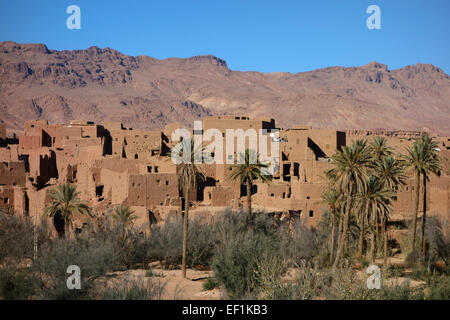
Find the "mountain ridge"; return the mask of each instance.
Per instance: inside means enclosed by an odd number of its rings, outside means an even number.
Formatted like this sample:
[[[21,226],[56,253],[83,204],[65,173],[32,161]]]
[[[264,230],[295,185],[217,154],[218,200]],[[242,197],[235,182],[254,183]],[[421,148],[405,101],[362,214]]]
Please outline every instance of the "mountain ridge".
[[[253,71],[236,71],[229,69],[226,60],[212,55],[203,55],[186,58],[176,58],[158,59],[143,55],[132,57],[113,49],[93,46],[83,50],[51,50],[44,44],[20,44],[10,41],[0,42],[0,118],[9,128],[21,130],[24,121],[31,119],[46,119],[53,123],[67,122],[73,118],[97,121],[121,121],[127,126],[143,129],[160,129],[170,122],[177,122],[190,127],[194,120],[206,116],[222,114],[241,114],[253,117],[274,117],[280,127],[288,127],[298,124],[311,125],[316,128],[344,129],[429,130],[444,135],[450,135],[450,77],[440,68],[431,64],[418,63],[390,71],[387,65],[374,61],[359,67],[335,66],[297,73],[281,72],[266,73]]]

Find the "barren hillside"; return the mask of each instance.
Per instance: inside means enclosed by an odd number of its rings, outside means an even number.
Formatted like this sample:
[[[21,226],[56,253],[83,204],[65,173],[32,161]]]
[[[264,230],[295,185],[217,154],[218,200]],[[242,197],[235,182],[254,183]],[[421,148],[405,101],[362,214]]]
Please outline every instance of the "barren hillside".
[[[296,124],[309,124],[316,128],[359,129],[387,129],[428,130],[450,136],[450,77],[437,67],[431,65],[419,64],[389,71],[388,66],[375,62],[359,67],[333,67],[300,73],[268,73],[231,71],[223,59],[212,56],[199,56],[186,59],[173,58],[160,60],[145,56],[131,57],[109,48],[91,47],[85,50],[65,51],[50,50],[43,44],[19,44],[12,42],[0,42],[0,121],[4,121],[10,129],[21,129],[26,119],[48,119],[51,123],[67,122],[71,119],[83,119],[97,121],[108,120],[119,121],[136,128],[159,129],[169,122],[180,122],[191,127],[194,119],[213,114],[236,113],[254,117],[261,116],[275,118],[279,126],[286,127]]]

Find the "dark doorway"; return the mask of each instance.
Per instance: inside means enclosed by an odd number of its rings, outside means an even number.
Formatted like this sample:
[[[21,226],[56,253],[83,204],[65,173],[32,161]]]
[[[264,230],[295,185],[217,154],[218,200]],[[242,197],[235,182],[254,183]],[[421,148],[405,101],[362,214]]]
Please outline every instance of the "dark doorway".
[[[300,169],[299,171],[300,166],[299,163],[294,163],[294,173],[293,173],[295,177],[299,177],[299,175]]]
[[[289,182],[291,178],[290,175],[291,164],[290,163],[286,163],[284,164],[283,165],[283,176],[284,180]]]
[[[98,186],[96,186],[96,196],[98,197],[102,197],[103,195],[104,186],[102,185]]]
[[[149,222],[150,226],[157,223],[157,220],[153,212],[151,211],[148,212]]]
[[[29,216],[29,198],[26,192],[25,194],[25,216]]]
[[[241,184],[240,196],[243,197],[247,196],[247,185],[245,184]],[[256,194],[258,189],[257,186],[258,185],[252,185],[251,188],[251,195],[252,195]]]
[[[56,232],[57,230],[58,235],[60,238],[64,237],[65,231],[65,225],[63,216],[59,213],[56,213],[53,218],[53,222]]]

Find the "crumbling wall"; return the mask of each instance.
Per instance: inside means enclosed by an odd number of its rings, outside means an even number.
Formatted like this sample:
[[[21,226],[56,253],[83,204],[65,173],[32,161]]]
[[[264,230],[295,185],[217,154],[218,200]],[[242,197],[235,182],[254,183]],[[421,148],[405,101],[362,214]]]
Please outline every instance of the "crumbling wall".
[[[24,187],[26,178],[25,170],[25,166],[24,162],[18,161],[2,161],[0,164],[0,185],[9,186],[19,186]]]

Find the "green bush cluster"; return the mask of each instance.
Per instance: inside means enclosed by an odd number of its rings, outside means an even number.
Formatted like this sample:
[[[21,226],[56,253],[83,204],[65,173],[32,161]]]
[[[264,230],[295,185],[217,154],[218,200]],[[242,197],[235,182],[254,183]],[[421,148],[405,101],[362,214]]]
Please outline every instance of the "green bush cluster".
[[[383,285],[381,290],[368,290],[364,280],[359,279],[349,267],[351,259],[344,260],[342,268],[331,269],[329,265],[326,229],[320,226],[317,230],[308,229],[297,223],[279,226],[267,215],[258,213],[250,226],[246,213],[225,212],[209,224],[195,219],[189,222],[187,263],[189,267],[210,266],[216,275],[204,282],[204,289],[209,290],[221,286],[231,299],[449,299],[450,284],[447,269],[436,271],[426,265],[414,268],[411,277],[426,282],[426,286],[412,289],[406,284]],[[0,299],[157,299],[162,296],[163,288],[162,280],[147,266],[151,262],[160,261],[164,268],[178,268],[181,262],[182,232],[182,220],[177,220],[152,227],[149,236],[136,228],[123,226],[108,220],[101,226],[85,228],[81,233],[60,239],[51,239],[48,226],[44,223],[38,229],[39,257],[33,262],[33,224],[29,219],[13,215],[0,215]],[[98,292],[96,280],[118,270],[147,268],[146,282],[107,287],[103,292]],[[68,276],[66,272],[68,265],[77,265],[81,268],[82,290],[69,290],[65,284]],[[430,238],[430,255],[446,257],[447,239],[440,235],[434,239]],[[404,276],[403,268],[391,266],[382,270],[384,278]],[[288,279],[284,276],[288,270],[296,270],[296,274]]]
[[[218,287],[219,287],[219,283],[215,278],[211,277],[210,277],[206,279],[206,280],[203,284],[203,290],[206,291],[212,290]]]
[[[148,281],[144,282],[135,280],[133,281],[129,281],[124,283],[107,286],[100,294],[101,300],[161,300],[165,291],[165,284],[160,281]]]

